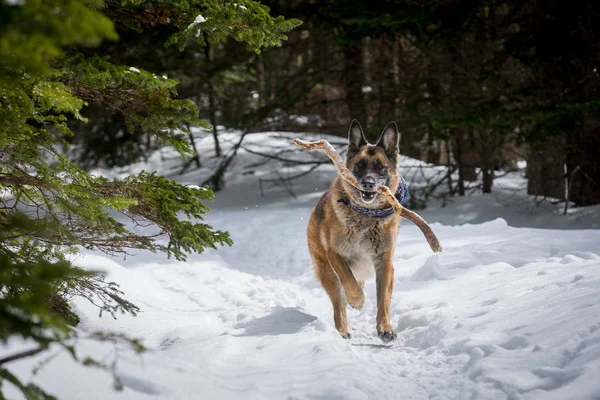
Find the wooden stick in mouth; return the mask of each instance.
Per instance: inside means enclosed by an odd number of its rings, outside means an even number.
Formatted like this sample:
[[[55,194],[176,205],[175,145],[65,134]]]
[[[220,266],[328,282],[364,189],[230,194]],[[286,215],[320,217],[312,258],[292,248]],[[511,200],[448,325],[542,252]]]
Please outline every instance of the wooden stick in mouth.
[[[400,204],[390,189],[386,186],[381,186],[376,190],[385,197],[397,214],[414,223],[421,230],[430,246],[433,252],[442,252],[442,247],[439,241],[426,221],[420,216],[414,212],[407,209]],[[340,155],[327,140],[321,140],[309,142],[294,138],[293,142],[299,147],[305,150],[311,151],[318,150],[323,150],[333,162],[336,169],[341,177],[347,182],[356,188],[360,190],[359,184],[353,174],[349,171]]]

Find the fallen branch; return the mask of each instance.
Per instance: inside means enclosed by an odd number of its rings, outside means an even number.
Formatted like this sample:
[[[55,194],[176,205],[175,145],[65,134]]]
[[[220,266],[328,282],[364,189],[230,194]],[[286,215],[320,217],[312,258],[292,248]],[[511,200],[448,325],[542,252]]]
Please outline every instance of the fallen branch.
[[[390,189],[386,186],[382,185],[376,190],[385,197],[397,214],[414,223],[421,230],[430,246],[434,252],[442,252],[442,247],[437,238],[425,220],[417,214],[403,207],[398,201]],[[360,188],[357,181],[353,174],[349,171],[341,157],[327,140],[320,140],[312,142],[307,142],[296,138],[292,141],[299,147],[305,150],[311,151],[318,150],[323,150],[333,162],[336,169],[342,178],[347,182],[359,190]]]
[[[8,356],[4,358],[0,359],[0,365],[23,358],[32,356],[37,354],[41,352],[47,348],[43,346],[40,346],[40,347],[26,351],[25,351]]]
[[[230,155],[222,160],[214,173],[199,186],[207,185],[215,192],[216,192],[222,189],[224,185],[224,176],[227,169],[232,161],[235,157],[244,139],[249,132],[250,131],[244,131],[240,137],[238,141],[230,151]]]

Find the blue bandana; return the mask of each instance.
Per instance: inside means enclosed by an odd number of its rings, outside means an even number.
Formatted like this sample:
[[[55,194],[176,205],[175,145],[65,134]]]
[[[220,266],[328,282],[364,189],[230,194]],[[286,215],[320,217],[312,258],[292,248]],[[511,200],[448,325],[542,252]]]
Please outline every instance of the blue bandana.
[[[353,204],[346,198],[337,201],[351,207],[355,211],[366,216],[378,218],[386,217],[394,214],[394,209],[391,207],[384,209],[372,209],[363,207]],[[407,185],[403,177],[400,175],[400,181],[398,189],[395,195],[396,198],[401,205],[407,199],[409,194]]]

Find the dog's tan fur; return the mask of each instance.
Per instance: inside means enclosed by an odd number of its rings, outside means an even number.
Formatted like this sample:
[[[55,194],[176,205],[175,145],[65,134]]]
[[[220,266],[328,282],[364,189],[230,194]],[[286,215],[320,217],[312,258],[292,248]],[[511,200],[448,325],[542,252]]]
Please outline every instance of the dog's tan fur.
[[[338,176],[332,183],[330,189],[322,196],[311,214],[307,230],[308,246],[316,274],[331,300],[333,305],[335,327],[345,339],[349,337],[346,310],[347,304],[355,308],[361,308],[364,301],[363,287],[366,280],[374,274],[376,278],[377,306],[377,332],[384,341],[395,339],[395,333],[390,323],[390,305],[393,288],[394,270],[392,261],[396,239],[401,218],[396,214],[381,218],[366,216],[337,201],[346,197],[354,204],[376,209],[391,207],[382,195],[378,195],[372,203],[366,205],[361,199],[360,192]],[[394,192],[398,189],[399,179],[396,166],[398,149],[398,134],[395,124],[389,123],[376,145],[368,144],[362,135],[362,130],[357,122],[353,121],[349,135],[349,149],[345,164],[351,172],[359,161],[368,160],[370,166],[376,159],[388,169],[386,185]],[[357,134],[360,129],[361,141],[356,143]]]

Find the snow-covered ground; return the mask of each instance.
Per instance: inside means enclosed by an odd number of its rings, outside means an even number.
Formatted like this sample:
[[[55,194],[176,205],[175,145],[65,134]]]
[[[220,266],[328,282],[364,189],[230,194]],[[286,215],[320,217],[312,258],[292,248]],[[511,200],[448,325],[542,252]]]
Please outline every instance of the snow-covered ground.
[[[84,300],[73,301],[82,318],[81,332],[112,330],[141,338],[149,350],[141,356],[91,341],[80,341],[78,351],[111,361],[116,356],[116,370],[125,390],[115,393],[109,373],[77,365],[61,351],[32,378],[30,370],[48,355],[9,364],[10,369],[26,380],[31,379],[62,399],[536,399],[600,399],[600,229],[600,208],[574,210],[565,216],[547,207],[543,210],[532,207],[533,200],[523,194],[524,180],[513,174],[496,181],[493,195],[455,199],[445,207],[434,203],[420,214],[430,222],[445,251],[434,255],[418,229],[406,220],[401,227],[394,262],[396,272],[390,319],[398,334],[396,342],[384,343],[377,338],[375,328],[375,281],[366,282],[366,303],[361,311],[349,309],[350,340],[343,340],[334,328],[330,301],[314,278],[306,245],[305,228],[312,206],[334,176],[333,167],[324,166],[289,186],[263,180],[289,176],[308,166],[289,168],[280,162],[261,163],[261,158],[241,149],[206,221],[231,233],[235,246],[190,256],[186,263],[143,252],[124,260],[86,251],[75,260],[86,268],[104,270],[143,311],[137,316],[98,317],[96,309]],[[216,160],[211,158],[211,138],[200,139],[204,168],[179,175],[181,163],[171,151],[157,152],[146,162],[120,170],[100,172],[114,176],[151,168],[187,184],[200,184]],[[248,135],[246,144],[251,150],[257,141],[273,144],[272,154],[308,161],[317,155],[278,149],[281,133]],[[418,161],[401,158],[402,172],[408,177]],[[26,346],[16,339],[1,354]],[[223,134],[233,144],[238,134]],[[408,183],[418,187],[418,179]]]

